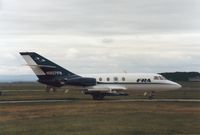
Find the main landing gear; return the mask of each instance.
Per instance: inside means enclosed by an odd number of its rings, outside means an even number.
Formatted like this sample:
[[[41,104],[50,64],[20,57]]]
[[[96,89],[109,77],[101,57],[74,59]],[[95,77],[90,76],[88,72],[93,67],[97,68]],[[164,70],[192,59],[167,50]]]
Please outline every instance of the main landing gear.
[[[94,101],[95,100],[103,100],[106,95],[105,93],[97,92],[91,92],[85,91],[84,94],[89,95],[91,95]]]
[[[105,96],[128,96],[128,94],[126,93],[108,93],[94,92],[84,92],[84,94],[88,95],[88,94],[92,96],[93,98],[93,100],[103,100]]]
[[[98,94],[94,93],[93,95],[92,93],[93,100],[103,100],[105,96],[104,94]]]

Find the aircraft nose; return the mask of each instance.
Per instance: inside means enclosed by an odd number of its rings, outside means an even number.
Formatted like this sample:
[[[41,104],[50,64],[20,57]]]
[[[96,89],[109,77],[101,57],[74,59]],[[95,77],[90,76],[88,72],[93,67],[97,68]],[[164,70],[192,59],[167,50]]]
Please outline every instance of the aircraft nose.
[[[179,84],[175,82],[171,81],[168,82],[171,84],[171,88],[170,86],[171,90],[176,90],[181,88],[183,87]]]
[[[182,86],[181,85],[177,83],[178,84],[176,84],[178,89],[182,88]]]
[[[179,84],[174,82],[174,85],[176,89],[179,89],[183,87]]]

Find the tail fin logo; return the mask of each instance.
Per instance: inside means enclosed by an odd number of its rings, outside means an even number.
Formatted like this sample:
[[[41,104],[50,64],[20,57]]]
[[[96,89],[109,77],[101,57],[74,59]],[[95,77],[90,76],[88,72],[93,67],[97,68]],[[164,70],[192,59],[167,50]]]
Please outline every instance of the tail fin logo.
[[[47,60],[37,57],[36,56],[34,60],[41,62],[45,62]]]

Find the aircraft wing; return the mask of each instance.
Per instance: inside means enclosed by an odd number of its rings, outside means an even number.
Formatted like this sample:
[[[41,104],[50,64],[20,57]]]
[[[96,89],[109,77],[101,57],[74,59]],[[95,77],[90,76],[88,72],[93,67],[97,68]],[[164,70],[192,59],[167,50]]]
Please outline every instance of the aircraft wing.
[[[86,89],[88,90],[83,93],[88,94],[89,94],[93,95],[93,99],[95,99],[99,100],[103,97],[101,97],[102,95],[105,96],[127,96],[128,94],[124,92],[122,92],[128,88],[118,85],[107,85],[101,86],[103,85],[99,86],[97,85],[95,86],[94,86],[90,88]]]
[[[98,87],[100,86],[95,86],[87,89],[88,91],[93,92],[100,92],[105,93],[103,92],[108,93],[112,93],[120,91],[123,91],[127,89],[126,87],[118,85],[104,85],[106,86],[101,87],[103,86]]]
[[[112,85],[107,87],[109,88],[109,89],[113,91],[122,91],[127,89],[128,88],[118,85]]]

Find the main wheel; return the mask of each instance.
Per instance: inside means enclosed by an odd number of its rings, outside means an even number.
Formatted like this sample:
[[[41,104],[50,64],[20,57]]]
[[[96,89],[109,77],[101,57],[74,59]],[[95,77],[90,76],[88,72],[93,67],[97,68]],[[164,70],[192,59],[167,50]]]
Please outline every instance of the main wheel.
[[[92,94],[93,100],[103,100],[104,98],[104,94]]]

